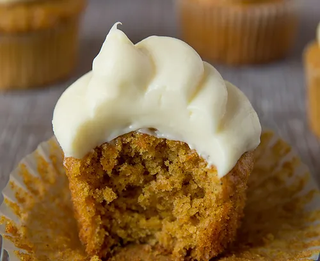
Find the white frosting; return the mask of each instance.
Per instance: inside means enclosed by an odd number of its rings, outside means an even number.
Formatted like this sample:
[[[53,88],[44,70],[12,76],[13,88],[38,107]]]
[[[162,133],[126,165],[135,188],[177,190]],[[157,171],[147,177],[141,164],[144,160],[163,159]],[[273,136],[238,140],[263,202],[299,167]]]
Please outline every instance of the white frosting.
[[[129,132],[144,129],[153,128],[157,130],[154,135],[173,140],[177,140],[185,142],[200,155],[206,159],[209,165],[213,165],[217,167],[219,177],[224,176],[233,168],[243,153],[255,149],[260,141],[261,128],[258,117],[245,95],[237,88],[224,80],[215,68],[209,64],[202,61],[199,55],[186,43],[174,38],[152,36],[134,45],[120,29],[115,24],[109,33],[100,52],[93,62],[93,70],[78,80],[66,90],[59,100],[54,111],[53,124],[55,134],[64,152],[66,157],[81,158],[92,149],[119,136]]]

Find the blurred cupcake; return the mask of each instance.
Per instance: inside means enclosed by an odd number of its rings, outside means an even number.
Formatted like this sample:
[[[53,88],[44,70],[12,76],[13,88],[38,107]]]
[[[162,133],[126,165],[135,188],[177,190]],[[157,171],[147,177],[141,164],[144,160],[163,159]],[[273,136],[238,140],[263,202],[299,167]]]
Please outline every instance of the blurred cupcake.
[[[65,0],[61,1],[49,0],[37,0],[33,1],[27,0],[0,0],[0,90],[19,89],[27,89],[55,82],[65,78],[69,75],[74,67],[77,53],[79,18],[85,6],[85,0]]]
[[[304,55],[304,59],[306,74],[307,83],[308,111],[309,120],[310,126],[312,130],[316,135],[320,137],[320,102],[319,104],[320,96],[320,23],[317,32],[317,40],[309,44],[306,48]]]
[[[297,0],[178,0],[178,9],[180,14],[182,37],[199,52],[202,56],[215,62],[224,63],[234,65],[265,63],[285,57],[289,52],[293,44],[297,29],[298,19],[297,9]]]

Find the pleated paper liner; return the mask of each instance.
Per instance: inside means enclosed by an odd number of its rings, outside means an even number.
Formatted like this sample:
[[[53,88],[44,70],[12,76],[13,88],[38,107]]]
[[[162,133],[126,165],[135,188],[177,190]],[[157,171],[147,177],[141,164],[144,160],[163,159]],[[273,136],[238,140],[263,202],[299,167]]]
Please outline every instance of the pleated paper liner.
[[[177,9],[179,14],[181,31],[181,37],[188,43],[197,50],[201,56],[214,62],[235,65],[263,63],[270,62],[285,57],[290,51],[293,45],[297,30],[298,20],[299,0],[273,1],[269,1],[262,3],[239,4],[233,1],[229,3],[224,1],[219,1],[181,0],[177,0]]]
[[[249,182],[247,203],[242,226],[239,231],[238,238],[232,247],[224,255],[214,259],[216,261],[285,260],[316,260],[320,249],[320,194],[306,167],[301,163],[299,158],[292,150],[290,146],[271,132],[262,134],[262,143],[256,151],[256,165]],[[41,144],[35,152],[25,158],[18,167],[11,173],[9,182],[3,192],[4,200],[0,208],[1,212],[1,224],[0,231],[3,237],[4,248],[10,257],[10,261],[24,260],[57,261],[84,261],[88,260],[78,238],[77,226],[73,214],[67,179],[65,175],[62,163],[63,159],[62,153],[55,139],[53,138],[47,142]],[[129,246],[112,258],[113,261],[127,260],[138,261],[170,261],[168,257],[158,255],[146,246],[133,247]],[[96,256],[90,261],[100,261]]]

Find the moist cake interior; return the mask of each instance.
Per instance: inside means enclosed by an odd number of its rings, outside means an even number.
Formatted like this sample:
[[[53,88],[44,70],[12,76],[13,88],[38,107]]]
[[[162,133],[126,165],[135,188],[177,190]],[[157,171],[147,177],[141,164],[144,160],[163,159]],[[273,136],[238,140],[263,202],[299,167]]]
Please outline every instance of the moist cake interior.
[[[207,168],[207,162],[182,142],[163,139],[144,134],[133,132],[117,138],[111,143],[105,143],[95,149],[82,159],[66,158],[65,162],[77,218],[80,226],[80,237],[90,255],[97,255],[101,257],[110,257],[122,247],[131,244],[147,244],[163,252],[172,253],[176,258],[188,256],[193,259],[207,260],[211,257],[220,253],[233,238],[241,216],[244,202],[244,193],[235,193],[246,189],[245,185],[248,171],[243,171],[243,182],[238,183],[235,190],[228,177],[219,181],[215,168]]]

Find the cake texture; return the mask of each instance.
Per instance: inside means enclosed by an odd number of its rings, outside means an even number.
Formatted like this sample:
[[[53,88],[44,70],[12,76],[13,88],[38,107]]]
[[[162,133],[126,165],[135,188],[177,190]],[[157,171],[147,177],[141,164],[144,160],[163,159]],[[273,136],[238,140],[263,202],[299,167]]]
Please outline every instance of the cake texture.
[[[79,22],[81,14],[85,7],[85,0],[70,0],[56,1],[52,0],[44,1],[39,0],[31,1],[18,1],[0,1],[0,64],[1,68],[0,79],[0,90],[23,89],[27,89],[41,86],[62,80],[69,76],[75,66],[78,50],[78,40]]]
[[[306,48],[304,52],[304,63],[306,75],[307,87],[307,104],[309,124],[313,132],[320,138],[320,106],[319,102],[320,96],[320,24],[318,27],[318,34],[317,40],[309,44]]]
[[[65,163],[77,219],[80,227],[80,237],[90,255],[97,255],[101,257],[111,257],[123,246],[131,244],[146,244],[158,251],[164,253],[171,253],[176,260],[184,260],[189,257],[193,260],[208,260],[222,252],[235,238],[236,231],[239,226],[245,202],[245,193],[247,180],[253,168],[253,157],[251,152],[244,154],[230,173],[223,178],[219,179],[215,168],[206,168],[207,164],[195,151],[190,149],[187,144],[177,141],[172,141],[134,132],[116,138],[112,143],[106,143],[96,148],[82,159],[66,158]]]
[[[289,54],[295,41],[298,22],[298,4],[296,0],[274,0],[259,1],[253,0],[249,1],[243,0],[236,1],[232,0],[221,1],[203,0],[178,0],[177,6],[180,19],[181,37],[194,48],[198,51],[201,56],[213,62],[234,65],[254,64],[271,62],[283,58]]]
[[[154,253],[158,253],[174,260],[190,260],[207,261],[223,252],[235,238],[245,203],[246,184],[253,167],[253,152],[260,142],[261,128],[258,117],[246,96],[236,87],[223,79],[215,68],[202,60],[198,54],[187,44],[175,38],[152,36],[136,44],[132,43],[116,23],[110,31],[98,55],[93,62],[93,69],[70,86],[60,98],[54,110],[53,123],[54,132],[64,153],[64,164],[68,178],[76,217],[79,227],[79,234],[89,258],[112,259],[126,247],[145,247]]]

